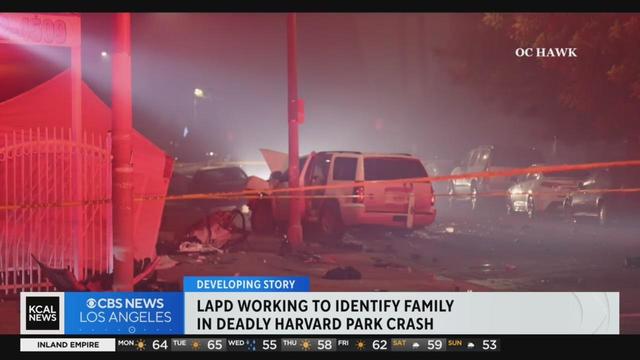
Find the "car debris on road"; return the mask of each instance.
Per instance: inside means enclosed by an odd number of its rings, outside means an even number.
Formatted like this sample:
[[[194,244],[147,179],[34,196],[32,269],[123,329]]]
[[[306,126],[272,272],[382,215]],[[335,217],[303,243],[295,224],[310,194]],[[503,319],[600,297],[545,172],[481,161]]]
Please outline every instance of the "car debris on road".
[[[339,280],[358,280],[362,278],[361,272],[351,266],[347,266],[345,267],[338,267],[331,269],[324,274],[322,278],[324,279]]]
[[[186,241],[181,243],[178,250],[179,253],[224,253],[224,251],[209,244],[204,244],[197,242],[190,241]]]

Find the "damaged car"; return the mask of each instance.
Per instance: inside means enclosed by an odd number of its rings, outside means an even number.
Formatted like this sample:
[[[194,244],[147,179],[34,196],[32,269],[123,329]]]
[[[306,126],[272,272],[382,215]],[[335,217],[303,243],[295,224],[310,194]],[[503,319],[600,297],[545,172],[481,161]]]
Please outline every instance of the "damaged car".
[[[526,214],[529,218],[533,218],[542,213],[555,212],[562,212],[564,201],[568,194],[577,189],[580,182],[584,180],[588,175],[588,171],[581,170],[577,171],[569,171],[546,173],[537,172],[527,174],[519,178],[518,182],[509,188],[507,196],[507,213],[510,215],[521,213]],[[542,166],[539,164],[533,164],[531,168]]]
[[[248,213],[247,200],[243,198],[208,198],[204,197],[200,199],[176,199],[166,202],[160,230],[160,236],[157,248],[159,253],[217,251],[231,241],[246,238],[247,231]],[[186,167],[175,170],[169,186],[168,195],[177,197],[196,194],[204,195],[210,194],[242,191],[246,188],[249,178],[241,167],[235,166],[221,166]]]
[[[637,221],[640,214],[640,167],[617,167],[594,170],[589,177],[578,185],[578,189],[568,195],[564,203],[565,211],[575,220],[586,218],[596,219],[600,225],[606,226],[621,220]]]

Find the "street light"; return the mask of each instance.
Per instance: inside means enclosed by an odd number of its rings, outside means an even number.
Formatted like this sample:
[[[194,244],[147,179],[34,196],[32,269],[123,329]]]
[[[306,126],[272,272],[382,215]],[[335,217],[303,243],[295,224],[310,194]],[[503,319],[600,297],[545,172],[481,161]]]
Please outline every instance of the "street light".
[[[203,89],[199,88],[195,88],[193,92],[194,97],[193,100],[193,114],[192,125],[195,125],[196,119],[197,121],[197,115],[198,99],[203,99],[205,98],[205,94]]]

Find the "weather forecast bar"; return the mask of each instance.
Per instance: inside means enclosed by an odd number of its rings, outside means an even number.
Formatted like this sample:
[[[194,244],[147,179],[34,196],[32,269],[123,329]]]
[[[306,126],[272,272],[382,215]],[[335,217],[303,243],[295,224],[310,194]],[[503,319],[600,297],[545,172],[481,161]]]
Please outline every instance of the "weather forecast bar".
[[[273,337],[181,337],[177,338],[163,337],[129,337],[107,338],[21,338],[20,345],[20,352],[388,352],[451,352],[455,351],[474,352],[497,352],[501,350],[501,340],[495,337],[476,337],[472,338],[462,337],[385,337],[381,336],[319,337]]]

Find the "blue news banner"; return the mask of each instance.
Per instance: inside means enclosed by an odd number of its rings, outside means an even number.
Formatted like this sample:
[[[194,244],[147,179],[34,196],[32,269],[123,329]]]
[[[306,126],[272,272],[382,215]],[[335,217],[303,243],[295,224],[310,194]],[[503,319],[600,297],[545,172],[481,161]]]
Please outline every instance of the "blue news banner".
[[[310,289],[310,282],[308,277],[288,277],[272,276],[268,277],[248,276],[211,276],[207,277],[191,276],[184,276],[183,292],[308,292]]]
[[[208,276],[204,277],[188,276],[184,279],[183,292],[67,292],[63,294],[64,298],[64,333],[75,335],[113,335],[128,334],[151,335],[184,335],[185,319],[184,292],[308,292],[310,288],[309,277],[256,277]]]
[[[183,293],[175,292],[106,292],[102,293],[92,292],[65,292],[64,297],[64,321],[65,325],[64,330],[65,334],[82,334],[86,335],[95,334],[184,334],[184,298]]]

